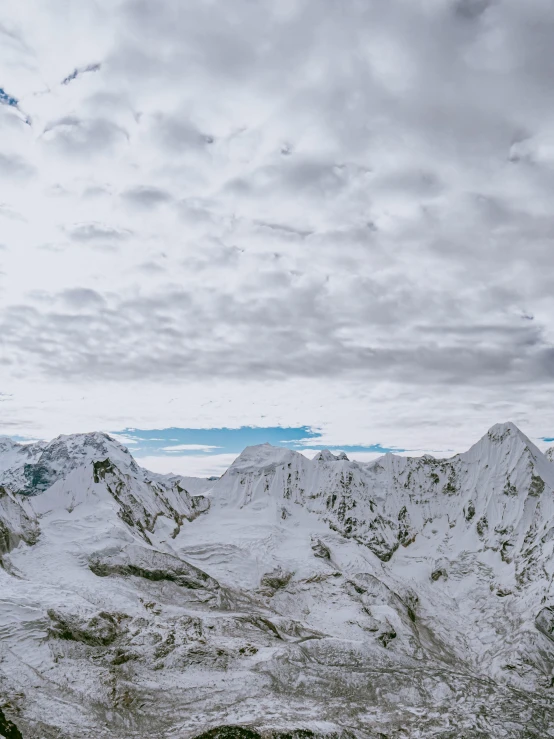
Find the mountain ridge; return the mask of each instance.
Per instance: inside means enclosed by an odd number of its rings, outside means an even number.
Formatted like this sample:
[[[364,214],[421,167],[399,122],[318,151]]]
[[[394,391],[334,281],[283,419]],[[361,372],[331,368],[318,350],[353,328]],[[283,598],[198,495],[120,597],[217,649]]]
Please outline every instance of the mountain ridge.
[[[0,440],[0,688],[4,713],[25,737],[86,737],[199,736],[207,730],[238,725],[265,736],[360,737],[451,736],[484,737],[554,736],[554,465],[515,425],[497,424],[466,452],[444,459],[387,454],[369,463],[353,462],[325,450],[311,460],[297,452],[265,444],[245,449],[220,479],[206,480],[151,473],[141,468],[126,448],[102,432],[64,436],[26,450]],[[183,696],[196,696],[185,720],[182,716]]]

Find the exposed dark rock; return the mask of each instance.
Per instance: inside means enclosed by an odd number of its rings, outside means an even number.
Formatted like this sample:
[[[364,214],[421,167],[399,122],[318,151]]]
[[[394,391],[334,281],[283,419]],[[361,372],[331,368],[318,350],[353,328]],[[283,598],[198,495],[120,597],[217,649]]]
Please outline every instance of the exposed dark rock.
[[[500,588],[498,589],[497,589],[496,593],[498,597],[506,597],[513,594],[513,591],[509,589],[504,588]]]
[[[153,550],[149,550],[133,545],[115,554],[107,553],[98,553],[89,560],[89,569],[100,578],[113,575],[141,577],[153,581],[168,581],[173,582],[182,587],[193,589],[215,589],[220,588],[218,582],[198,568],[174,556]]]
[[[39,533],[39,529],[37,521],[29,517],[23,508],[19,503],[16,496],[11,495],[0,485],[0,557],[15,548],[22,541],[30,545],[34,544],[38,539]]]
[[[469,501],[465,510],[465,517],[467,521],[471,521],[473,518],[475,514],[475,506],[473,502]]]
[[[0,556],[8,552],[12,549],[13,545],[13,538],[12,534],[5,523],[0,519]]]
[[[506,479],[505,485],[503,489],[503,493],[508,496],[517,496],[518,492],[516,486],[512,483],[511,483],[509,479]]]
[[[314,552],[314,556],[324,559],[328,559],[329,560],[331,556],[329,548],[318,539],[318,540],[312,543],[312,551]]]
[[[22,492],[27,493],[37,494],[44,491],[54,483],[56,478],[54,474],[50,468],[44,464],[40,463],[35,464],[26,464],[24,467],[24,476],[27,484]]]
[[[199,515],[208,511],[210,507],[210,500],[205,496],[199,495],[197,496],[191,496],[191,505],[194,512]]]
[[[122,633],[121,623],[128,617],[124,614],[100,612],[88,620],[73,614],[62,614],[51,609],[47,613],[52,622],[49,632],[51,636],[60,639],[79,642],[92,646],[106,646],[114,642],[117,637]]]
[[[414,591],[410,590],[404,594],[402,599],[406,607],[408,616],[413,623],[415,623],[417,617],[416,614],[419,604],[419,597]]]
[[[247,727],[235,726],[221,726],[209,730],[196,736],[195,739],[258,739],[262,736],[256,731]]]
[[[480,537],[483,537],[485,533],[488,528],[488,521],[486,516],[484,516],[477,522],[476,527],[477,532]]]
[[[263,575],[261,582],[262,587],[270,588],[276,590],[286,587],[290,581],[293,575],[293,573],[278,569]]]
[[[16,725],[7,718],[0,708],[0,737],[4,737],[6,739],[23,739],[23,737]]]
[[[529,495],[533,497],[539,497],[543,492],[545,487],[545,483],[543,479],[538,475],[533,474],[531,480],[530,488],[529,491]]]
[[[126,652],[122,649],[117,649],[114,657],[112,660],[111,664],[115,666],[123,664],[130,661],[138,659],[138,654],[131,652]]]
[[[253,625],[262,631],[264,631],[279,639],[283,638],[280,633],[276,626],[268,619],[262,616],[254,615],[254,616],[245,617],[244,621]]]
[[[272,730],[268,732],[263,731],[263,736],[269,739],[354,739],[352,734],[348,731],[332,732],[323,734],[319,732],[316,733],[308,729],[291,729],[286,731]]]
[[[398,539],[401,545],[407,548],[415,539],[416,534],[412,531],[410,518],[406,506],[404,506],[400,511],[398,515],[399,528],[398,531]]]
[[[554,607],[544,607],[538,614],[535,620],[535,624],[537,629],[551,640],[554,641]]]
[[[395,639],[397,635],[392,627],[379,634],[378,639],[382,646],[386,648],[391,641]]]
[[[107,473],[115,473],[115,468],[113,464],[109,458],[101,461],[93,461],[93,476],[95,484],[100,482],[100,481],[105,479]]]
[[[354,736],[347,731],[324,733],[316,732],[306,729],[293,729],[285,730],[271,729],[259,731],[250,727],[232,726],[221,726],[213,728],[194,737],[194,739],[349,739]],[[378,735],[380,739],[383,735]]]

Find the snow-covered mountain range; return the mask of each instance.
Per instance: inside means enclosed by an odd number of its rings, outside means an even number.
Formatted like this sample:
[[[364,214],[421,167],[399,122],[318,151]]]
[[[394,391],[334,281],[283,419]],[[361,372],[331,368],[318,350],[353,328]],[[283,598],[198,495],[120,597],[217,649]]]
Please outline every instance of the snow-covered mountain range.
[[[160,737],[366,737],[554,737],[554,455],[542,453],[514,424],[497,424],[468,451],[448,459],[402,457],[388,454],[367,465],[324,451],[311,460],[294,451],[265,445],[247,448],[218,481],[155,474],[142,469],[123,446],[101,432],[59,437],[49,443],[22,445],[0,438],[0,736],[53,739]]]

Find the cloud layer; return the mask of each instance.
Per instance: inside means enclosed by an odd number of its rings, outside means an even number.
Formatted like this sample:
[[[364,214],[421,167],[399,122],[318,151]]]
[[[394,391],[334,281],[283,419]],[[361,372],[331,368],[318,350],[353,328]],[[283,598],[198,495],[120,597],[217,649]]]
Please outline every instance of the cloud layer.
[[[448,446],[475,440],[475,428],[512,417],[538,436],[553,435],[546,409],[554,394],[554,299],[551,288],[554,172],[554,105],[550,91],[553,68],[554,8],[545,0],[397,0],[322,4],[319,0],[229,0],[80,2],[68,12],[66,2],[31,0],[0,15],[0,267],[0,390],[10,395],[2,425],[33,435],[65,429],[70,422],[106,428],[179,426],[306,425],[316,427],[338,444],[376,444],[435,449],[448,429]]]

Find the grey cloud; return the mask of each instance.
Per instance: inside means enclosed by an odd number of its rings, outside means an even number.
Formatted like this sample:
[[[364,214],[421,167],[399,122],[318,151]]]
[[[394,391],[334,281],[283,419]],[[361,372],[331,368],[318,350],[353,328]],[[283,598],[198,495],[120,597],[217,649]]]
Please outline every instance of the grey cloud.
[[[110,194],[109,188],[104,186],[98,185],[93,185],[85,188],[82,194],[84,198],[95,198]]]
[[[81,223],[64,227],[66,231],[74,241],[84,242],[105,241],[120,241],[126,239],[131,235],[129,231],[112,227],[111,226],[98,223]]]
[[[464,19],[473,20],[480,17],[489,7],[492,3],[493,0],[458,0],[454,4],[454,10],[456,15]]]
[[[61,378],[117,379],[198,378],[208,375],[242,378],[246,381],[284,377],[357,378],[373,383],[385,376],[392,381],[432,387],[438,384],[472,386],[501,382],[514,386],[525,381],[550,382],[554,379],[554,351],[540,327],[514,319],[514,325],[477,324],[422,327],[418,332],[401,330],[403,317],[427,312],[422,295],[415,296],[407,283],[391,293],[391,287],[366,281],[366,290],[359,295],[336,294],[332,280],[316,280],[275,267],[261,272],[244,285],[247,298],[224,291],[187,290],[169,285],[156,294],[130,299],[112,297],[109,305],[97,300],[93,314],[77,314],[16,307],[7,310],[0,325],[0,334],[6,353],[41,370],[46,375]],[[432,315],[435,304],[448,307],[448,296],[431,290],[427,315]],[[72,301],[93,297],[88,294],[72,295]]]
[[[172,200],[172,196],[167,192],[161,189],[154,187],[141,186],[132,188],[122,193],[122,197],[129,202],[137,206],[148,208],[157,206],[158,205]]]
[[[43,139],[47,145],[55,147],[57,151],[68,156],[87,156],[96,154],[107,153],[122,141],[128,139],[128,132],[119,125],[106,118],[81,118],[77,116],[72,115],[61,118],[47,125],[43,133]]]
[[[211,135],[202,132],[186,117],[184,116],[157,114],[152,122],[152,127],[153,135],[161,145],[174,153],[184,150],[194,149],[200,150],[213,143],[214,139]]]
[[[200,223],[211,223],[216,219],[209,205],[205,205],[200,202],[192,200],[183,200],[178,203],[178,210],[180,214],[184,219]]]
[[[35,171],[35,167],[20,156],[15,154],[5,154],[0,152],[0,177],[6,178],[27,179],[33,175]]]
[[[255,221],[256,225],[265,230],[268,229],[279,233],[289,237],[305,238],[311,235],[314,232],[307,230],[303,230],[284,224],[266,223],[262,221]]]
[[[12,28],[8,28],[5,23],[0,23],[0,34],[4,36],[17,46],[21,48],[26,49],[26,45],[20,35]]]
[[[244,251],[236,246],[229,246],[214,239],[208,242],[194,254],[183,260],[182,265],[185,270],[194,272],[207,270],[211,273],[220,272],[231,269],[236,269],[240,267],[240,258]]]
[[[291,166],[285,166],[275,173],[283,183],[284,187],[290,188],[294,192],[305,190],[316,190],[320,192],[334,192],[341,188],[348,177],[348,173],[344,171],[344,167],[328,162],[309,160],[295,159]]]
[[[137,266],[137,271],[147,274],[164,273],[168,270],[158,262],[154,261],[148,261],[142,263]]]
[[[310,208],[321,207],[321,203],[336,202],[338,198],[355,189],[357,185],[367,174],[367,168],[337,164],[333,162],[298,156],[294,158],[281,158],[277,164],[261,167],[249,173],[249,177],[237,177],[227,181],[222,189],[222,196],[231,195],[241,200],[259,201],[274,198],[279,204],[296,203],[302,198]],[[313,230],[291,226],[298,231],[309,231]]]
[[[64,291],[59,295],[62,301],[72,308],[89,308],[94,309],[103,306],[105,302],[104,298],[97,292],[88,288],[72,288]]]
[[[86,73],[99,71],[101,68],[101,63],[92,63],[81,68],[75,68],[73,72],[64,78],[61,83],[63,85],[67,85],[73,81],[79,76]]]
[[[444,184],[435,172],[422,170],[402,170],[394,171],[374,179],[374,185],[377,189],[402,191],[415,197],[423,198],[436,196],[444,192],[445,188]]]
[[[124,7],[123,21],[129,29],[113,58],[114,73],[138,83],[178,79],[184,68],[203,84],[215,84],[256,91],[270,89],[276,100],[287,108],[294,103],[294,115],[309,108],[345,150],[359,153],[373,144],[380,145],[388,129],[423,137],[430,142],[442,139],[442,148],[454,144],[485,153],[504,145],[502,131],[510,138],[515,122],[514,94],[518,78],[533,61],[534,52],[529,30],[537,11],[512,1],[491,4],[482,0],[459,0],[450,4],[451,14],[445,13],[446,3],[437,4],[435,13],[417,3],[351,3],[347,6],[327,5],[323,13],[319,2],[292,3],[290,15],[280,17],[275,4],[230,2],[215,16],[209,4],[198,3],[188,6],[168,1],[158,4],[155,11],[145,2],[128,2]],[[486,15],[499,30],[499,40],[513,52],[519,47],[528,51],[514,76],[506,76],[511,60],[505,60],[506,69],[476,70],[468,62],[490,60],[486,44],[489,27],[472,22]],[[388,80],[368,56],[373,36],[393,48],[402,47],[405,69],[397,68],[398,77],[406,80],[400,95],[388,88]],[[198,141],[196,128],[176,126],[174,143]],[[303,72],[318,66],[322,75],[316,83],[310,85]],[[164,56],[148,54],[155,44],[164,47]],[[148,60],[141,66],[136,63],[141,53]],[[326,49],[335,48],[335,55],[326,55]],[[286,83],[294,77],[294,89]]]

